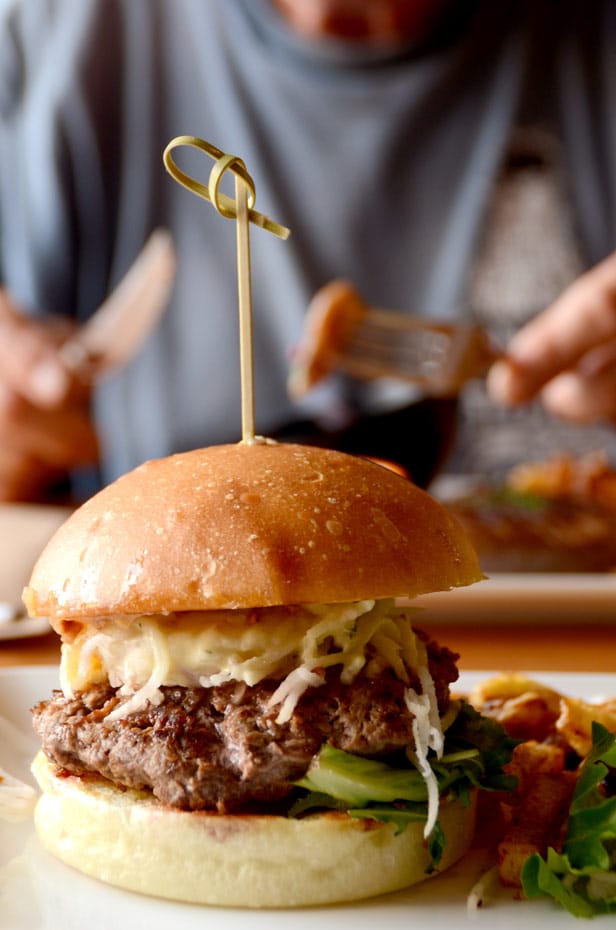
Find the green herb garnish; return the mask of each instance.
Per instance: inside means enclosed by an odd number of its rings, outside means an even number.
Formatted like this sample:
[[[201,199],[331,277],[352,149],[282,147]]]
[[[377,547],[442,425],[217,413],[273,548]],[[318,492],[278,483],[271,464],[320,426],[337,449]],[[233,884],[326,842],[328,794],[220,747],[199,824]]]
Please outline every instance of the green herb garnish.
[[[424,779],[412,764],[396,765],[347,753],[326,744],[321,749],[303,778],[297,782],[298,797],[289,812],[292,817],[321,809],[343,810],[353,817],[367,818],[394,824],[399,834],[412,822],[426,822],[428,813],[427,791]],[[451,800],[456,799],[467,806],[470,802],[470,790],[474,787],[486,790],[509,790],[516,786],[515,778],[503,774],[503,766],[510,761],[517,741],[507,736],[502,726],[494,721],[483,717],[463,700],[458,715],[446,734],[444,753],[440,761],[434,754],[430,760],[438,783],[440,796]],[[432,870],[441,859],[444,846],[443,835],[438,822],[429,839]]]
[[[536,853],[527,859],[522,871],[522,886],[528,898],[551,896],[576,917],[588,918],[601,913],[616,913],[616,794],[613,785],[616,769],[616,736],[598,723],[593,723],[592,730],[593,746],[581,768],[571,803],[567,829],[561,853],[550,848],[545,859]]]

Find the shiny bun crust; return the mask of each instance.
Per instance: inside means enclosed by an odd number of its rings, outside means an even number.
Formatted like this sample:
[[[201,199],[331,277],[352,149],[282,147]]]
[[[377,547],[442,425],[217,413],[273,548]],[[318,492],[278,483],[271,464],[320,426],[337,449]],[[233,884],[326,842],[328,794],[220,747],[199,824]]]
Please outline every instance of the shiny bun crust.
[[[131,790],[120,791],[104,780],[56,774],[54,766],[39,752],[32,769],[43,791],[35,812],[36,831],[43,846],[66,863],[91,876],[132,891],[199,904],[245,907],[293,907],[355,900],[398,890],[426,879],[429,860],[421,823],[412,823],[397,836],[394,825],[352,818],[344,813],[332,812],[297,820],[276,816],[239,816],[186,812],[159,805],[152,797]],[[440,870],[454,863],[466,852],[474,832],[474,804],[442,803],[439,820],[447,841]]]
[[[37,562],[23,600],[32,616],[48,616],[57,629],[64,619],[308,603],[328,603],[397,596],[412,596],[474,582],[482,577],[473,548],[459,524],[442,506],[405,479],[379,464],[334,451],[298,445],[261,442],[251,445],[240,444],[215,446],[148,462],[108,486],[80,507],[54,535]]]

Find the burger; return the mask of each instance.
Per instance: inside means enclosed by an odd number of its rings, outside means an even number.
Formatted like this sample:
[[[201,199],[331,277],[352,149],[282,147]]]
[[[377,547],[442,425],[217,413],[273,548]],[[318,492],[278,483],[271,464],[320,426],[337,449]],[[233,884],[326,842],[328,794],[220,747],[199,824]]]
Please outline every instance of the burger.
[[[474,552],[456,520],[426,493],[381,465],[334,451],[262,440],[252,444],[220,445],[148,462],[102,490],[71,515],[41,553],[23,597],[31,615],[47,617],[62,639],[60,689],[32,710],[42,747],[32,766],[41,790],[34,820],[41,843],[53,854],[86,874],[134,891],[196,903],[253,907],[283,907],[346,901],[396,890],[438,873],[465,854],[473,834],[476,788],[500,786],[509,746],[499,727],[450,695],[458,657],[413,628],[417,614],[407,601],[417,595],[471,583],[481,577]]]

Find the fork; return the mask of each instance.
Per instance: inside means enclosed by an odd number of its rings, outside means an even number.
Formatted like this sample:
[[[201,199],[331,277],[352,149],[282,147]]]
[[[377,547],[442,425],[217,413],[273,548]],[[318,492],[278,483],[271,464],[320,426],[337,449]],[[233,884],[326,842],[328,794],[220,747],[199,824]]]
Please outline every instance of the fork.
[[[398,312],[369,307],[349,282],[335,279],[315,293],[307,311],[301,340],[293,351],[287,388],[291,397],[299,398],[321,380],[337,369],[361,380],[389,377],[411,382],[422,387],[430,395],[456,395],[467,381],[485,375],[489,366],[501,355],[483,328],[474,324],[448,324]]]

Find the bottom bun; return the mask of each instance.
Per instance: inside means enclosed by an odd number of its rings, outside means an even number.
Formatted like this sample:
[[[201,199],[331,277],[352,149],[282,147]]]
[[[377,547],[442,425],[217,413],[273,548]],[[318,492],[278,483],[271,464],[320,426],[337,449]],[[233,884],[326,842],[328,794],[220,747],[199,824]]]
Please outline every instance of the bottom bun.
[[[31,768],[43,792],[36,807],[35,822],[40,841],[48,851],[76,869],[111,884],[145,894],[199,904],[244,907],[276,907],[307,906],[355,900],[398,890],[426,879],[430,858],[423,839],[423,823],[413,823],[397,836],[394,826],[332,812],[297,819],[268,815],[225,815],[182,811],[161,805],[148,793],[116,789],[110,782],[94,777],[81,778],[60,772],[40,751]],[[454,802],[441,805],[440,820],[447,841],[439,872],[456,862],[468,850],[474,830],[475,808]]]

